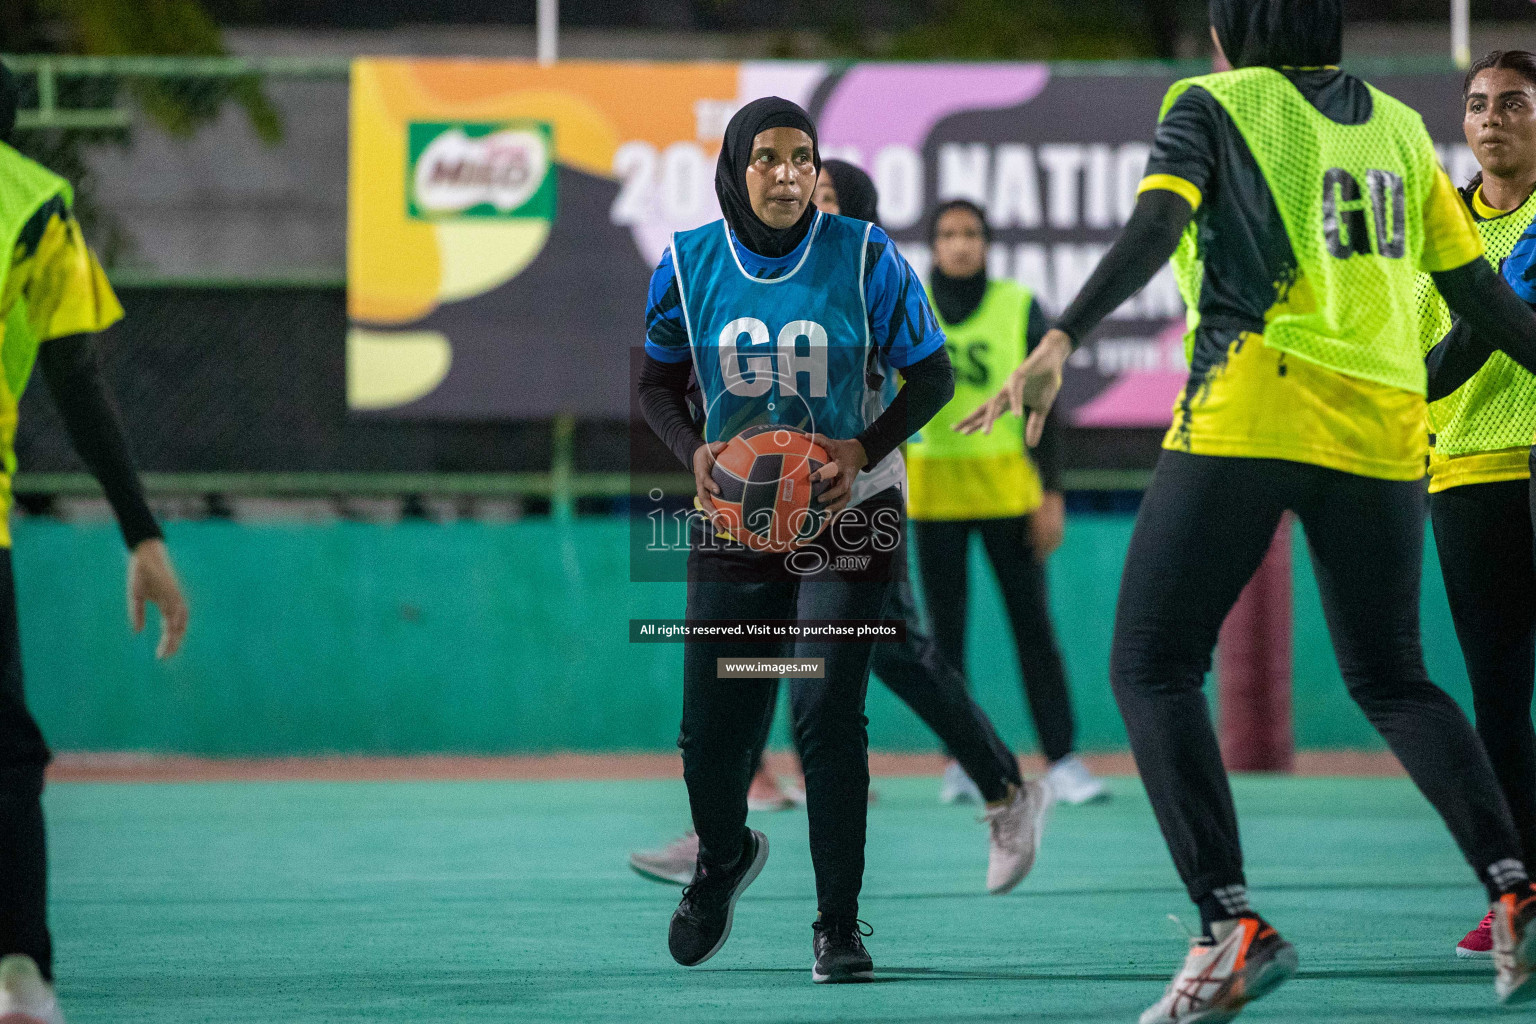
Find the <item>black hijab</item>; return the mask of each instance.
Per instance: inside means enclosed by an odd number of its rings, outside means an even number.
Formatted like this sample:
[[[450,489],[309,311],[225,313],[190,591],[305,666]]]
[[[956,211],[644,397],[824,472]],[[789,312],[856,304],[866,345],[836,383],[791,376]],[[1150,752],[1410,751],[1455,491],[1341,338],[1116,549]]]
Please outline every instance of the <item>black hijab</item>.
[[[840,214],[855,219],[878,224],[878,193],[872,180],[863,170],[848,162],[836,159],[827,159],[823,165],[823,173],[829,176],[837,196]]]
[[[1342,0],[1210,0],[1210,19],[1228,59],[1234,68],[1254,66],[1283,67],[1317,67],[1339,64],[1342,50]]]
[[[738,239],[751,251],[767,258],[782,257],[795,249],[808,232],[816,212],[814,204],[808,200],[804,213],[794,225],[783,229],[771,228],[753,212],[746,185],[745,172],[750,161],[755,137],[763,131],[777,127],[797,128],[811,137],[814,162],[818,172],[822,166],[814,124],[804,110],[793,102],[777,97],[764,97],[747,104],[732,117],[726,129],[717,164],[715,188],[725,220]]]
[[[19,104],[19,82],[16,76],[4,63],[0,61],[0,141],[11,143]]]
[[[969,318],[979,306],[985,294],[988,281],[985,259],[980,270],[968,277],[952,277],[939,270],[935,260],[930,273],[930,286],[936,309],[946,324],[956,325]],[[931,246],[935,243],[939,221],[946,212],[958,209],[971,212],[980,222],[985,243],[990,243],[992,235],[985,213],[976,203],[963,199],[954,199],[941,204],[934,212],[929,223],[928,239]]]

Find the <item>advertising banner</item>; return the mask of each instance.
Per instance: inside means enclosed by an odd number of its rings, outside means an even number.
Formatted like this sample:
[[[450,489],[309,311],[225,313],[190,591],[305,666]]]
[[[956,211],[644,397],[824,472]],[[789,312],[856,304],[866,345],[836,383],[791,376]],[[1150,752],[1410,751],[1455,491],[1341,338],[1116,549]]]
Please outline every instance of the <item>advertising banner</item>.
[[[937,203],[960,196],[982,204],[994,229],[989,272],[1028,283],[1049,313],[1060,313],[1131,214],[1163,95],[1176,76],[1153,67],[1122,74],[1036,64],[613,63],[368,59],[354,63],[351,96],[348,396],[353,411],[416,419],[491,420],[541,418],[563,413],[621,420],[630,414],[631,349],[643,342],[646,285],[672,234],[718,218],[713,179],[720,138],[732,112],[754,97],[777,94],[804,105],[818,124],[824,156],[845,158],[869,171],[880,190],[880,220],[921,275],[928,270],[927,217]],[[1074,356],[1063,391],[1062,412],[1078,427],[1164,426],[1184,376],[1182,303],[1167,268],[1123,305]],[[1453,74],[1378,77],[1374,82],[1422,111],[1453,179],[1463,183],[1477,167],[1461,141],[1460,82]]]

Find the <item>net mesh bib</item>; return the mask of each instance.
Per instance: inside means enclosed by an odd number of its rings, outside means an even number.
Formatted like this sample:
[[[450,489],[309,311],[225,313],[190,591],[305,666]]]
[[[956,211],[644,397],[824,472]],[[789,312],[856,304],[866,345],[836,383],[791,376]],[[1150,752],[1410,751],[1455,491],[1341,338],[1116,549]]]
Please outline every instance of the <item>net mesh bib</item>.
[[[1428,426],[1434,436],[1436,456],[1449,457],[1530,445],[1536,430],[1536,378],[1502,352],[1495,352],[1475,375],[1452,394],[1428,406]],[[1477,224],[1489,260],[1497,269],[1536,218],[1536,193],[1517,209]],[[1417,282],[1417,305],[1421,327],[1421,352],[1426,352],[1441,340],[1452,326],[1449,310],[1428,274],[1421,274]]]
[[[1266,315],[1265,344],[1336,371],[1422,394],[1425,388],[1414,287],[1425,239],[1422,214],[1438,166],[1433,147],[1417,113],[1372,87],[1373,115],[1362,125],[1340,125],[1319,112],[1280,72],[1269,68],[1250,68],[1182,80],[1169,89],[1162,114],[1192,85],[1206,89],[1230,115],[1252,153],[1279,208],[1297,263],[1288,279],[1276,281],[1276,301]],[[1197,310],[1202,269],[1193,225],[1175,254],[1175,273],[1187,303]]]

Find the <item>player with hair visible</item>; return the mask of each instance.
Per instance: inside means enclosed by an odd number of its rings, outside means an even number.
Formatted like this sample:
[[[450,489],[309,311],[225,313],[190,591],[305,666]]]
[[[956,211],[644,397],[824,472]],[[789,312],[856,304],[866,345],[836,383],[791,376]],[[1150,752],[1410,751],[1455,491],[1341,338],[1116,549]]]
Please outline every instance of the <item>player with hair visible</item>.
[[[159,606],[163,625],[157,653],[162,659],[176,653],[187,627],[188,611],[155,519],[148,508],[116,413],[101,378],[92,336],[122,317],[122,310],[71,211],[70,185],[11,147],[19,91],[13,74],[0,64],[0,349],[4,354],[5,387],[0,388],[0,688],[0,1020],[10,1024],[62,1024],[63,1018],[52,988],[52,943],[47,924],[46,853],[41,793],[50,752],[25,703],[8,522],[18,401],[37,362],[76,450],[105,491],[131,553],[128,566],[129,617],[135,632],[143,628],[146,602]]]
[[[904,641],[874,643],[870,669],[952,749],[987,804],[982,817],[989,827],[988,892],[1002,895],[1015,887],[1032,865],[1052,795],[1041,782],[1023,780],[1017,759],[967,691],[963,674],[949,662],[923,628],[904,565],[896,567],[884,619],[906,621]],[[815,205],[823,212],[877,224],[877,196],[873,182],[858,168],[844,161],[825,160],[814,194]],[[692,880],[700,849],[697,833],[690,832],[659,850],[633,852],[628,861],[638,873],[659,881],[686,884]],[[759,768],[752,785],[777,792],[777,783],[761,764],[777,693],[776,682],[756,755]],[[802,681],[790,680],[792,706],[800,702],[795,691]],[[886,381],[887,398],[894,389]],[[895,556],[904,562],[904,549]]]
[[[1536,575],[1530,502],[1530,443],[1536,431],[1536,377],[1503,354],[1496,354],[1463,385],[1428,407],[1431,438],[1429,508],[1450,609],[1472,688],[1475,724],[1513,816],[1526,864],[1536,863],[1536,736],[1530,713],[1536,677]],[[1461,192],[1484,243],[1489,264],[1514,268],[1512,254],[1536,218],[1536,54],[1516,50],[1491,52],[1468,69],[1463,90],[1464,136],[1483,169]],[[1438,345],[1452,327],[1450,312],[1427,276],[1420,279],[1422,338],[1427,351]],[[1490,957],[1493,949],[1491,912],[1455,946],[1459,957]],[[1428,383],[1435,394],[1448,383],[1438,373]],[[1527,288],[1524,298],[1536,301],[1536,289]],[[1510,278],[1520,294],[1520,274]]]
[[[710,521],[695,518],[688,561],[688,620],[877,620],[885,609],[902,532],[904,471],[898,446],[948,400],[954,387],[942,336],[913,273],[884,233],[870,224],[818,212],[810,202],[821,165],[814,126],[800,106],[772,96],[749,103],[732,117],[717,163],[716,190],[725,219],[677,234],[652,279],[640,400],[647,422],[694,473],[699,507],[713,514],[713,457],[729,437],[757,423],[806,426],[832,459],[814,475],[828,486],[820,498],[833,520],[808,546],[786,556],[715,542]],[[761,645],[689,639],[684,643],[684,694],[680,746],[699,851],[696,872],[672,918],[668,945],[675,960],[689,967],[713,957],[729,936],[735,904],[767,860],[767,838],[746,826],[746,795],[775,687],[771,680],[718,679],[717,658],[762,655]],[[793,645],[795,659],[822,658],[824,678],[800,680],[792,693],[793,726],[803,760],[818,913],[813,929],[814,982],[867,979],[873,969],[858,918],[869,784],[864,702],[873,643],[802,640]],[[685,400],[691,363],[707,409],[702,437]],[[899,370],[906,384],[887,405],[880,394],[883,380]],[[819,565],[803,570],[808,552]]]
[[[1492,907],[1496,996],[1504,1003],[1536,997],[1536,900],[1513,821],[1484,748],[1457,703],[1428,680],[1419,640],[1419,596],[1423,542],[1426,373],[1414,294],[1418,271],[1428,272],[1448,304],[1493,346],[1536,351],[1536,316],[1492,271],[1469,213],[1444,173],[1418,114],[1338,68],[1342,33],[1341,0],[1211,0],[1212,36],[1235,70],[1177,82],[1166,98],[1136,207],[1124,231],[1061,318],[999,394],[963,426],[983,430],[1002,413],[1028,411],[1027,433],[1035,440],[1060,387],[1062,367],[1075,344],[1154,275],[1171,255],[1190,314],[1190,374],[1136,521],[1120,588],[1111,656],[1112,684],[1149,799],[1203,926],[1163,996],[1141,1016],[1142,1024],[1226,1020],[1295,974],[1297,953],[1249,904],[1235,809],[1202,687],[1219,627],[1266,553],[1284,511],[1293,510],[1305,528],[1339,665],[1351,695],[1443,819],[1487,893]]]

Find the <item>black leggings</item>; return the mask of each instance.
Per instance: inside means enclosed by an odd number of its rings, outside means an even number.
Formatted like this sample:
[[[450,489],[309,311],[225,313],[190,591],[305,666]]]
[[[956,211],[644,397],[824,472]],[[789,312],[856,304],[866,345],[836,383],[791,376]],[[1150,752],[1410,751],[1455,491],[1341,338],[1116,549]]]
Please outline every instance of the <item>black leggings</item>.
[[[25,703],[10,549],[0,548],[0,957],[20,953],[34,958],[46,978],[52,978],[51,941],[47,926],[46,861],[44,824],[41,802],[45,768],[51,756]]]
[[[1202,686],[1221,623],[1265,555],[1284,510],[1293,510],[1305,527],[1327,622],[1341,671],[1351,695],[1443,819],[1480,880],[1497,895],[1496,878],[1520,860],[1520,844],[1487,756],[1459,706],[1428,679],[1419,642],[1419,598],[1424,529],[1423,483],[1383,481],[1288,461],[1202,456],[1164,450],[1138,514],[1122,579],[1111,656],[1111,679],[1137,764],[1178,871],[1197,905],[1216,889],[1245,883],[1236,814]]]
[[[987,801],[1005,800],[1009,784],[1023,785],[1018,762],[987,716],[967,692],[964,675],[943,657],[934,641],[924,632],[910,584],[897,573],[884,615],[887,620],[905,620],[905,641],[875,643],[870,670],[930,728],[966,771]],[[791,703],[796,702],[796,680],[791,680]],[[762,744],[768,741],[766,728]]]
[[[968,551],[971,532],[979,533],[995,573],[1015,640],[1024,692],[1045,758],[1052,763],[1069,755],[1074,747],[1075,724],[1062,659],[1054,636],[1047,600],[1045,567],[1035,555],[1028,530],[1028,516],[964,521],[913,521],[923,593],[935,640],[946,661],[964,671],[966,622],[968,610]]]
[[[1536,569],[1533,565],[1532,512],[1536,507],[1528,481],[1520,480],[1459,486],[1430,495],[1430,511],[1449,604],[1472,689],[1477,731],[1486,749],[1516,825],[1527,864],[1536,863],[1536,731],[1532,727],[1531,708],[1536,670]]]
[[[833,642],[817,639],[795,642],[792,657],[824,659],[824,678],[798,680],[792,695],[792,726],[805,773],[809,835],[819,911],[827,918],[856,918],[863,873],[868,791],[867,728],[864,706],[873,642]],[[780,658],[791,653],[779,645],[739,640],[686,640],[684,646],[684,699],[679,743],[701,863],[718,867],[734,864],[744,848],[747,809],[746,796],[777,691],[777,680],[719,678],[717,658]],[[708,546],[696,519],[688,563],[687,620],[876,620],[883,617],[897,549],[852,548],[849,534],[833,523],[811,547],[834,558],[844,554],[869,555],[870,561],[856,573],[829,567],[802,577],[785,571],[788,559]],[[902,512],[899,493],[892,489],[858,506],[868,515],[885,508],[900,531]]]

